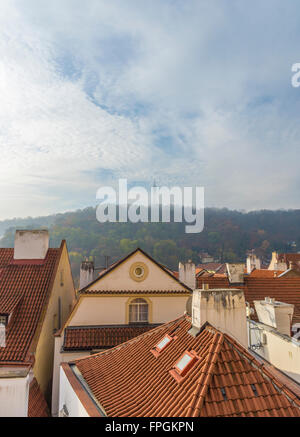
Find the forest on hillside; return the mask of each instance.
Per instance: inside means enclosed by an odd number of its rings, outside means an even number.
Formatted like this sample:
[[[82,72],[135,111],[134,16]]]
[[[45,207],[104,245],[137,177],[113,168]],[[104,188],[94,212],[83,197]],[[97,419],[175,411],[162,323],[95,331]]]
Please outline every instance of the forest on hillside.
[[[282,210],[274,211],[264,210],[245,213],[226,209],[206,208],[205,213],[205,219],[204,230],[198,234],[185,234],[185,223],[99,223],[96,219],[96,209],[91,207],[82,210],[33,219],[15,220],[5,232],[0,242],[0,247],[13,247],[15,229],[21,226],[26,229],[49,227],[50,233],[50,243],[53,248],[59,246],[62,239],[67,241],[74,277],[78,278],[80,262],[85,258],[93,258],[97,267],[104,266],[104,256],[109,256],[110,264],[137,247],[141,247],[156,259],[165,265],[173,269],[177,269],[179,261],[185,261],[191,259],[196,263],[200,262],[202,252],[206,252],[221,262],[234,262],[245,261],[246,252],[252,248],[263,259],[268,260],[273,250],[286,252],[300,251],[300,210]]]

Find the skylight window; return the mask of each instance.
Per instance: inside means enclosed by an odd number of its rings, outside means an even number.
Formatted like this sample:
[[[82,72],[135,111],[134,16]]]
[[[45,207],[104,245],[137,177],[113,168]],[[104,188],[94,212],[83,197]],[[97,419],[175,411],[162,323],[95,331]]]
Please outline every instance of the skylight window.
[[[179,359],[175,364],[173,369],[171,370],[170,371],[171,375],[179,382],[180,382],[185,374],[192,368],[195,363],[199,358],[196,353],[195,351],[186,351]]]
[[[176,367],[181,373],[185,368],[193,359],[193,357],[187,353],[186,352],[177,364],[176,363]]]
[[[155,346],[151,351],[154,355],[156,357],[169,345],[171,341],[175,339],[177,337],[172,337],[167,334],[155,345]]]
[[[167,335],[157,344],[156,348],[160,350],[160,351],[164,349],[170,342],[173,339],[169,336]]]

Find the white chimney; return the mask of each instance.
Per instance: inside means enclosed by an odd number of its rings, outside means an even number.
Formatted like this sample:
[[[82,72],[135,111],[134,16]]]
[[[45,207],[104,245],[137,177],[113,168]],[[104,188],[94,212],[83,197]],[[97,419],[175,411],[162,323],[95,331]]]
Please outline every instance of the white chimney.
[[[94,262],[92,261],[84,261],[81,263],[80,272],[80,283],[79,287],[80,289],[84,288],[94,280]]]
[[[179,262],[179,280],[193,290],[196,288],[196,270],[195,265],[190,259],[188,262],[183,264],[184,263]]]
[[[198,289],[193,291],[192,304],[192,328],[189,333],[196,336],[203,324],[207,322],[220,331],[229,335],[243,346],[248,347],[247,327],[246,316],[246,304],[243,290],[233,289],[210,289],[208,290]]]
[[[259,258],[254,254],[249,254],[247,258],[247,273],[249,274],[255,269],[260,269],[261,267],[261,262]]]
[[[49,247],[49,234],[47,230],[16,230],[15,234],[14,251],[14,260],[36,260],[45,258]]]
[[[286,335],[291,336],[291,329],[292,319],[294,311],[294,305],[281,302],[275,300],[274,298],[266,297],[265,300],[259,301],[254,301],[255,308],[259,321],[264,324],[275,328],[279,332]]]
[[[244,277],[245,265],[241,263],[237,264],[232,264],[226,263],[226,266],[228,278],[230,283],[233,284],[240,284],[244,282]]]

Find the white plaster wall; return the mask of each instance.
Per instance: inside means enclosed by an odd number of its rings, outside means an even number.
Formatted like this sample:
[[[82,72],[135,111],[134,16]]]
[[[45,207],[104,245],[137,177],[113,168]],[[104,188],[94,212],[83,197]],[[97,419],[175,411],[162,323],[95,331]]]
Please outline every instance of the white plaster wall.
[[[29,384],[29,376],[25,377],[15,378],[0,378],[0,417],[28,417],[28,406]]]
[[[267,340],[265,345],[258,349],[254,349],[256,353],[280,370],[295,380],[300,383],[300,343],[298,344],[294,343],[291,339],[276,333],[259,323],[259,330],[249,330],[250,334],[250,344],[258,344],[262,339],[262,334],[265,334]],[[250,322],[250,326],[254,327],[256,325]]]
[[[89,417],[89,416],[76,394],[67,378],[63,369],[60,366],[60,383],[59,406],[59,412],[63,407],[65,405],[69,413],[69,417]]]
[[[53,417],[57,417],[59,412],[59,403],[60,381],[60,364],[64,362],[71,362],[78,358],[83,358],[81,357],[90,356],[88,351],[83,352],[61,353],[61,347],[63,343],[63,335],[60,337],[55,337],[54,361],[53,370],[52,394],[52,398],[51,411]]]

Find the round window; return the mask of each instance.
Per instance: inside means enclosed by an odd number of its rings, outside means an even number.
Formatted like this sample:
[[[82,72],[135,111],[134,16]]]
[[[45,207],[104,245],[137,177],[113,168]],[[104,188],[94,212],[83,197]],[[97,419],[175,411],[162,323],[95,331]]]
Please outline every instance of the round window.
[[[131,278],[136,281],[139,282],[145,280],[148,275],[148,268],[146,264],[142,262],[136,262],[131,265],[129,273]]]
[[[141,277],[143,275],[144,271],[144,270],[143,268],[139,266],[139,267],[136,268],[134,272],[137,277]]]

